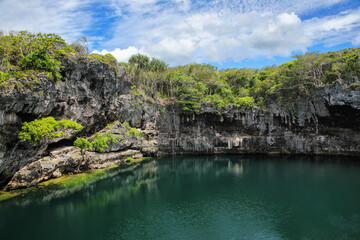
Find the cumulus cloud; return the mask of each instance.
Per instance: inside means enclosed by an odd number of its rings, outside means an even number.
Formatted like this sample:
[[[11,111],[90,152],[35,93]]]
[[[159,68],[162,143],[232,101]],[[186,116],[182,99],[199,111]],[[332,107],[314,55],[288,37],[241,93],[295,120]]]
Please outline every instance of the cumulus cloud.
[[[283,13],[278,15],[260,14],[256,12],[244,13],[235,13],[230,11],[226,13],[209,12],[184,15],[178,15],[168,12],[155,19],[149,19],[141,25],[138,24],[136,30],[125,28],[121,24],[115,32],[125,32],[130,39],[134,39],[133,44],[142,48],[144,52],[148,53],[152,56],[160,58],[171,64],[184,64],[196,61],[200,62],[204,61],[221,62],[229,60],[239,61],[246,58],[282,56],[288,56],[295,50],[305,51],[311,42],[309,38],[303,34],[300,18],[294,13]],[[113,45],[123,42],[122,36],[113,38],[108,44]]]
[[[127,62],[129,58],[133,55],[140,53],[142,54],[146,54],[146,53],[141,51],[138,49],[134,47],[130,46],[129,48],[123,49],[117,48],[112,51],[109,51],[105,49],[101,51],[94,50],[92,53],[95,53],[103,55],[110,53],[111,54],[120,62]]]
[[[245,0],[235,2],[226,0],[211,1],[199,0],[194,1],[184,0],[172,0],[168,1],[150,0],[133,1],[127,0],[112,0],[113,4],[127,14],[123,14],[113,32],[122,33],[103,44],[108,50],[117,46],[126,46],[128,40],[134,46],[152,56],[160,58],[173,65],[184,64],[191,62],[213,62],[240,61],[247,58],[272,57],[276,56],[289,57],[295,51],[306,51],[308,47],[319,42],[329,44],[332,40],[335,44],[356,39],[349,33],[358,26],[360,13],[352,11],[322,18],[315,18],[303,21],[300,19],[299,15],[318,9],[332,6],[346,0],[305,0],[300,2],[292,0],[275,1]],[[336,32],[346,33],[344,37],[339,37]]]

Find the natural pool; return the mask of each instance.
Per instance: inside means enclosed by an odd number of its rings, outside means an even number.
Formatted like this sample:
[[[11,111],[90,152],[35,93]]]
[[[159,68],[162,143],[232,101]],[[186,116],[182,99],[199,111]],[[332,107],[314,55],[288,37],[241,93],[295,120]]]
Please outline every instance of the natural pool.
[[[249,239],[360,239],[360,164],[355,162],[338,163],[342,158],[334,158],[236,156],[188,156],[162,159],[148,162],[131,172],[112,172],[111,177],[87,184],[65,188],[52,187],[0,202],[0,239],[165,239],[222,239],[226,240]]]

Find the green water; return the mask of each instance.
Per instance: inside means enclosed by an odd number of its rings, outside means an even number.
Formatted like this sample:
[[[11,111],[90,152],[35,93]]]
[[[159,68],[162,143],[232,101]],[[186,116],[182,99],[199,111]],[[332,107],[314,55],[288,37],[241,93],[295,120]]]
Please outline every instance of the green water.
[[[219,156],[215,157],[186,157],[168,158],[146,163],[141,167],[130,173],[124,173],[87,185],[71,189],[48,189],[12,199],[0,203],[0,239],[165,239],[190,239],[201,240],[220,239],[227,240],[250,239],[360,239],[360,164],[355,162],[338,163],[342,158],[320,159],[298,157],[296,158],[232,156]]]

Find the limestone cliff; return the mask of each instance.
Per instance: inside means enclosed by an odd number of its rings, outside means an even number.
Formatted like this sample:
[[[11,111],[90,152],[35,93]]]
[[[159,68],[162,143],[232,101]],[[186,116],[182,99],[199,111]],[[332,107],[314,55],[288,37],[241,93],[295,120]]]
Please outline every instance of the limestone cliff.
[[[71,146],[75,136],[88,136],[104,128],[107,124],[116,120],[129,122],[131,126],[141,129],[145,135],[144,142],[129,142],[102,153],[87,153],[88,162],[87,167],[104,167],[123,160],[128,156],[141,156],[152,155],[161,156],[174,154],[217,154],[222,153],[253,154],[329,154],[360,156],[360,87],[350,88],[350,84],[358,80],[354,78],[349,82],[337,83],[319,88],[310,96],[303,98],[292,104],[292,108],[279,106],[275,101],[270,101],[266,111],[255,108],[248,110],[242,110],[230,106],[219,114],[211,105],[203,105],[200,113],[189,115],[180,113],[175,103],[166,104],[149,96],[142,97],[132,93],[131,85],[126,77],[124,68],[114,69],[104,63],[87,60],[67,61],[62,73],[63,81],[55,82],[43,77],[38,85],[31,89],[11,90],[0,93],[0,167],[2,186],[11,179],[8,188],[27,187],[49,178],[59,176],[63,173],[75,172],[83,165],[79,151]],[[60,139],[35,145],[24,144],[17,139],[22,123],[46,116],[52,116],[58,119],[70,119],[83,125],[84,129],[79,133],[71,135],[70,139]]]
[[[181,154],[206,153],[210,154],[227,153],[284,154],[307,154],[360,155],[360,88],[353,89],[348,87],[351,82],[330,84],[317,89],[313,95],[295,102],[291,110],[280,106],[274,103],[270,103],[268,112],[254,108],[250,110],[241,110],[231,107],[219,114],[210,106],[204,105],[200,114],[188,115],[176,114],[176,106],[167,106],[166,114],[160,116],[157,122],[157,128],[159,132],[158,143],[159,155],[168,154]]]
[[[12,88],[1,90],[0,97],[0,186],[7,182],[14,173],[25,166],[48,155],[51,150],[58,147],[71,145],[76,136],[86,136],[104,128],[109,123],[116,120],[129,121],[132,126],[139,127],[151,120],[146,114],[154,114],[148,108],[145,115],[143,106],[135,109],[130,93],[131,85],[125,75],[125,69],[121,67],[117,70],[105,63],[85,59],[81,60],[68,60],[63,63],[64,67],[62,71],[63,80],[56,82],[45,75],[39,77],[39,84],[29,88],[16,89]],[[56,139],[52,141],[39,144],[31,144],[20,142],[18,136],[22,123],[47,116],[51,116],[57,119],[68,119],[84,125],[84,129],[76,135],[70,135],[70,139]],[[23,79],[25,87],[27,80]]]

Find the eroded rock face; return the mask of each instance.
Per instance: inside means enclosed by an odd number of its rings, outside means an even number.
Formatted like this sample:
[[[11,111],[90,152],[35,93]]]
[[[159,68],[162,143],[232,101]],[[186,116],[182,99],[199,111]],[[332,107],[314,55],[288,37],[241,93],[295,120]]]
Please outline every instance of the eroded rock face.
[[[58,82],[49,79],[45,76],[39,77],[39,84],[34,86],[32,89],[26,88],[16,90],[11,88],[2,91],[0,95],[0,174],[3,170],[12,173],[32,162],[40,155],[44,154],[48,144],[42,145],[32,145],[19,143],[18,136],[22,123],[28,121],[44,117],[51,116],[57,119],[67,119],[75,121],[85,126],[81,134],[89,134],[104,127],[106,124],[119,118],[121,114],[121,96],[129,93],[131,84],[126,78],[124,68],[120,67],[118,71],[104,63],[85,60],[68,61],[65,64],[62,81]]]
[[[229,107],[219,115],[211,106],[204,105],[201,114],[187,115],[177,114],[175,106],[168,106],[165,114],[159,115],[157,122],[158,135],[157,139],[159,151],[158,156],[184,154],[248,153],[263,154],[319,154],[344,155],[360,155],[360,87],[354,89],[349,87],[350,82],[341,84],[337,83],[317,89],[315,93],[311,98],[301,99],[295,104],[292,110],[281,107],[271,102],[269,111],[263,111],[255,108],[250,110],[241,110]]]

